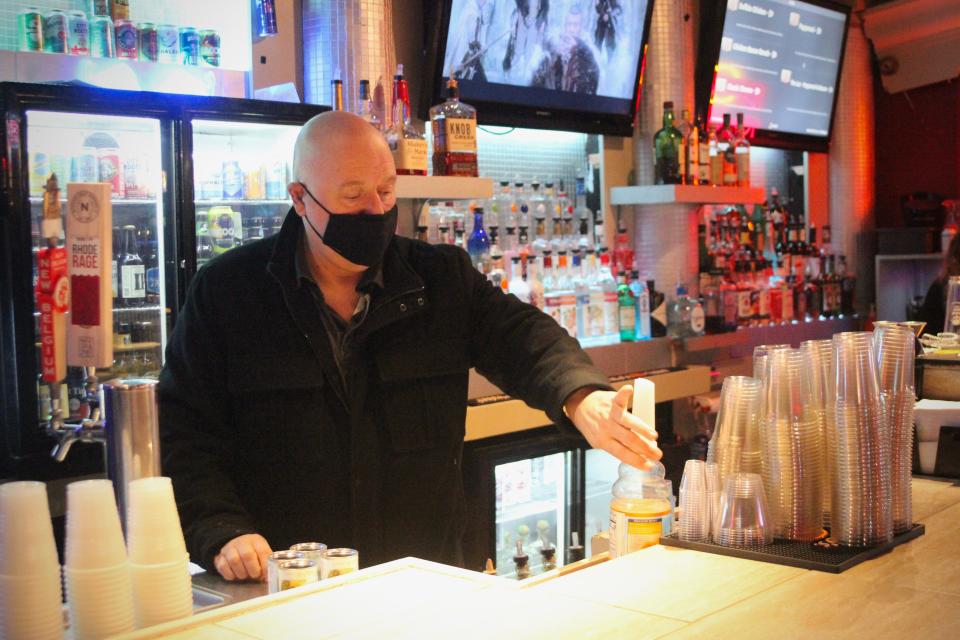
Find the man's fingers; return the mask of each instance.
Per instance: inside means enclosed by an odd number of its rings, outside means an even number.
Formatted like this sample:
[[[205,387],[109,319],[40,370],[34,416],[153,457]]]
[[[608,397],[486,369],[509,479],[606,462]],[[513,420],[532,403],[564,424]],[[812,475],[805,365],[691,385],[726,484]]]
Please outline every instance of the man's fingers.
[[[646,458],[634,452],[615,440],[609,440],[604,448],[606,451],[622,461],[636,468],[643,470],[648,470],[651,465],[650,461]]]
[[[236,577],[231,568],[229,563],[222,553],[215,556],[214,563],[215,567],[220,574],[225,580],[232,581],[236,579]]]
[[[229,563],[230,567],[237,579],[242,580],[247,579],[248,575],[243,561],[236,546],[232,544],[230,544],[221,552]]]
[[[241,561],[242,561],[248,577],[252,579],[259,579],[261,576],[261,570],[259,556],[254,546],[249,542],[245,541],[238,545],[238,550]]]
[[[622,426],[643,436],[654,441],[658,439],[658,433],[652,425],[648,425],[641,419],[635,415],[630,413],[624,412],[620,419]]]
[[[654,460],[658,460],[662,457],[662,453],[654,442],[629,429],[618,427],[610,434],[613,439],[632,451],[648,459]]]
[[[633,393],[633,385],[627,384],[618,389],[613,400],[613,404],[620,407],[625,410],[629,406]]]
[[[269,555],[273,552],[266,540],[261,537],[256,537],[252,540],[252,544],[255,550],[259,560],[261,572],[260,573],[260,580],[265,582],[267,575],[266,567],[268,566],[268,561]]]

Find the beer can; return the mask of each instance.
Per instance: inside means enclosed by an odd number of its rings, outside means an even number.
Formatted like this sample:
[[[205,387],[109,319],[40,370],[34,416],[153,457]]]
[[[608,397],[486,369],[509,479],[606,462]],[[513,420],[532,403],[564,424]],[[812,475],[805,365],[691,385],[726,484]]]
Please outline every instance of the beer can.
[[[110,58],[115,57],[115,49],[114,26],[110,17],[102,16],[96,16],[90,22],[90,53],[91,57]]]
[[[73,182],[95,182],[99,181],[98,170],[97,150],[92,147],[83,147],[80,154],[71,158],[71,176],[70,180]]]
[[[44,51],[48,53],[67,53],[68,49],[67,35],[69,26],[67,15],[62,11],[58,9],[53,9],[44,16],[44,30],[43,41]]]
[[[268,167],[266,181],[266,198],[270,200],[280,200],[284,198],[286,182],[286,163],[278,160],[271,163]]]
[[[230,200],[234,200],[241,199],[243,194],[243,177],[239,162],[235,160],[227,160],[222,163],[223,185],[222,198]]]
[[[124,159],[122,165],[122,176],[124,192],[128,198],[145,198],[149,195],[146,192],[145,180],[143,175],[144,171],[143,161],[139,158],[130,156]]]
[[[119,20],[129,20],[130,16],[129,0],[109,0],[110,12],[110,16],[114,21]]]
[[[200,44],[200,62],[203,66],[216,67],[220,67],[220,47],[221,43],[220,36],[217,31],[210,29],[204,29],[199,32]]]
[[[90,17],[101,16],[110,16],[110,0],[89,0],[87,4],[87,12]]]
[[[135,24],[129,20],[117,20],[114,24],[116,47],[116,57],[124,59],[137,60],[139,57],[139,33]]]
[[[223,173],[221,167],[214,165],[205,165],[203,171],[198,171],[199,175],[199,198],[203,200],[220,200],[223,196]]]
[[[283,591],[303,586],[318,581],[317,563],[315,561],[305,558],[283,561],[278,564],[278,590]]]
[[[199,32],[193,27],[188,26],[179,28],[179,39],[181,58],[182,64],[195,66],[199,64],[199,59],[200,55],[199,51],[200,47]]]
[[[303,553],[306,559],[314,561],[317,567],[317,577],[320,578],[320,564],[323,552],[327,550],[327,545],[317,542],[305,542],[292,545],[289,550]]]
[[[179,30],[177,26],[168,24],[161,24],[156,27],[158,46],[158,62],[176,64],[180,63],[180,53]]]
[[[122,170],[119,155],[119,150],[114,147],[98,148],[98,167],[99,181],[111,184],[111,192],[114,197],[121,198],[125,196],[124,183],[122,177]]]
[[[245,200],[262,200],[264,197],[264,181],[262,167],[253,167],[248,171],[244,172],[244,185],[243,196]]]
[[[70,164],[66,156],[60,153],[54,153],[49,156],[50,169],[50,173],[56,175],[61,188],[70,180]]]
[[[50,159],[47,153],[39,152],[34,152],[29,154],[29,186],[30,194],[36,196],[42,195],[45,189],[45,185],[50,173]]]
[[[283,551],[277,551],[272,553],[268,556],[267,569],[267,576],[268,592],[272,594],[279,591],[279,564],[282,562],[305,559],[304,554],[296,551],[287,550]]]
[[[159,61],[159,45],[157,27],[152,23],[144,22],[139,24],[139,60],[144,61],[156,62]]]
[[[18,49],[21,51],[44,51],[44,19],[40,9],[34,6],[28,6],[18,14]]]
[[[234,211],[230,206],[214,206],[208,211],[208,229],[212,241],[214,254],[219,255],[241,244],[243,239],[243,227],[241,215],[238,211]]]
[[[359,570],[359,555],[357,551],[353,549],[343,548],[327,549],[322,553],[321,562],[321,579],[327,579],[355,571]]]
[[[69,28],[68,37],[68,49],[70,54],[75,55],[89,55],[90,43],[89,23],[87,19],[86,14],[82,11],[71,11],[68,15],[68,24]]]

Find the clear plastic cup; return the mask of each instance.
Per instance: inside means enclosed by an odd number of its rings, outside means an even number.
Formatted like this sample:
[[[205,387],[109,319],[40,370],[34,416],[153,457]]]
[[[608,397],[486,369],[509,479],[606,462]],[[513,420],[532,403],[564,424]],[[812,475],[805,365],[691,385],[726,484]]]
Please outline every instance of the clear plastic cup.
[[[136,627],[142,628],[192,615],[192,590],[188,559],[185,555],[180,561],[150,565],[131,564],[131,574],[133,587]]]
[[[45,574],[30,576],[0,576],[0,638],[57,639],[63,638],[63,622],[61,598],[61,586],[59,573],[53,574]]]
[[[773,351],[779,349],[788,349],[792,346],[788,344],[776,344],[774,345],[760,345],[755,347],[753,353],[753,377],[761,382],[767,377],[767,356]]]
[[[905,388],[914,388],[914,369],[916,346],[916,337],[909,327],[894,323],[882,323],[877,325],[874,331],[874,348],[876,353],[878,372],[878,379],[881,391],[887,392],[902,393]]]
[[[129,564],[125,562],[117,566],[91,570],[65,568],[64,573],[68,605],[70,612],[70,623],[73,636],[76,640],[101,638],[134,630],[133,603]]]
[[[48,575],[52,572],[59,575],[59,562],[53,532],[45,484],[41,482],[20,481],[0,484],[0,576],[21,576]]]
[[[706,482],[706,463],[700,460],[687,460],[685,466],[680,488],[680,518],[678,526],[680,540],[701,542],[709,540],[711,531],[710,519],[712,514]]]
[[[773,539],[773,528],[769,520],[767,503],[762,479],[758,474],[736,473],[726,478],[720,500],[715,541],[723,546],[742,547],[751,547],[770,543]]]
[[[127,546],[131,562],[142,565],[161,564],[180,561],[187,553],[183,534],[177,510],[171,480],[166,477],[152,477],[130,481],[128,494],[129,502],[127,518]]]
[[[126,550],[111,480],[86,480],[70,483],[67,487],[67,508],[65,554],[65,566],[72,569],[83,569],[87,570],[112,567],[125,563],[127,559]]]
[[[760,451],[759,418],[761,385],[758,379],[741,376],[728,376],[723,383],[719,408],[714,435],[709,443],[708,460],[718,464],[721,477],[740,471],[751,462],[750,455],[754,454],[759,460]]]
[[[860,405],[868,405],[879,401],[879,388],[873,351],[872,334],[868,332],[847,332],[833,335],[835,394],[837,402],[847,402]]]

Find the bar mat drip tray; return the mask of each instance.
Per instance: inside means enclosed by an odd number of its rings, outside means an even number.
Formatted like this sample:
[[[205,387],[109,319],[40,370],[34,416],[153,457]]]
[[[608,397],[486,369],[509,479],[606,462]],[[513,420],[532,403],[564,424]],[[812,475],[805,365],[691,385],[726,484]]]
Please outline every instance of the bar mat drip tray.
[[[836,547],[821,547],[812,542],[800,542],[777,540],[770,544],[759,547],[739,548],[727,547],[709,542],[691,542],[679,540],[677,531],[659,539],[662,545],[688,549],[710,553],[833,573],[840,573],[854,566],[884,553],[897,546],[924,534],[925,528],[923,524],[915,523],[910,530],[898,535],[888,544],[866,548]]]

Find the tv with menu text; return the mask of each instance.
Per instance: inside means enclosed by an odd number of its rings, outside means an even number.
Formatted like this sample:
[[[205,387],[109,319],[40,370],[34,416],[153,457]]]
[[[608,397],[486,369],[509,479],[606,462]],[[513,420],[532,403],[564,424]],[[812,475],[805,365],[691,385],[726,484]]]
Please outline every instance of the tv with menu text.
[[[639,97],[641,74],[653,0],[444,0],[424,5],[426,13],[427,71],[420,111],[425,120],[429,107],[445,100],[446,79],[451,73],[458,80],[461,100],[478,108],[478,123],[623,135],[631,135]]]

